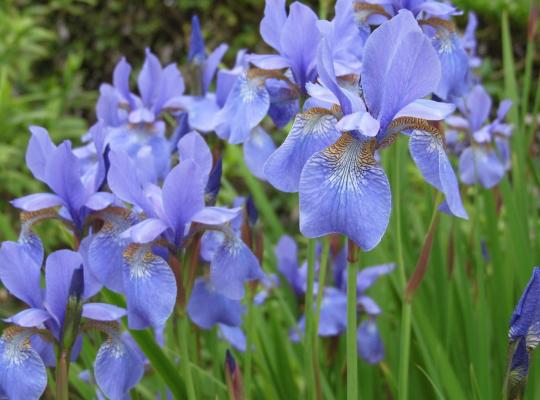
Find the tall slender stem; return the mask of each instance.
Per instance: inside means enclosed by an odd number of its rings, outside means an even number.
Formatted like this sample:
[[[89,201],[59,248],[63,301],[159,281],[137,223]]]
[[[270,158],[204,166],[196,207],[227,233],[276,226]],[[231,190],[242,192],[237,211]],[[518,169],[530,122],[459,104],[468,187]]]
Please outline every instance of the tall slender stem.
[[[357,352],[357,340],[356,336],[357,324],[357,264],[356,253],[357,249],[354,243],[349,240],[348,245],[348,259],[347,282],[347,318],[346,339],[347,361],[347,400],[358,400],[358,382],[357,361],[358,357]]]
[[[246,355],[244,373],[244,390],[246,399],[250,399],[251,397],[252,372],[253,356],[253,351],[255,335],[254,312],[253,301],[254,295],[254,291],[255,287],[252,285],[250,283],[248,287],[246,324],[247,336],[246,340],[247,344]]]
[[[319,328],[320,315],[323,295],[328,267],[328,261],[330,246],[330,238],[326,236],[323,240],[323,246],[319,268],[318,291],[317,289],[316,308],[313,329],[314,334],[313,345],[314,368],[317,394],[317,399],[323,399],[322,391],[320,365],[319,358],[319,342],[317,339]]]
[[[306,317],[304,341],[304,347],[306,382],[306,398],[313,399],[314,395],[313,391],[315,384],[313,349],[314,336],[313,327],[314,320],[313,297],[315,274],[315,239],[309,239],[308,244],[308,265],[307,288],[305,295],[305,313]]]
[[[400,356],[398,378],[398,399],[405,400],[408,398],[408,379],[410,351],[412,310],[411,305],[405,298],[405,292],[407,283],[407,279],[405,270],[403,252],[401,232],[401,212],[400,208],[401,200],[401,190],[400,186],[401,182],[401,154],[400,143],[399,141],[394,144],[395,149],[393,183],[394,193],[395,215],[395,240],[397,252],[397,263],[402,293],[402,313],[400,343]]]
[[[180,327],[181,325],[180,340],[180,348],[181,364],[187,391],[187,396],[188,400],[197,400],[190,363],[188,347],[189,327],[189,320],[186,314],[181,318]]]
[[[69,400],[69,377],[70,351],[63,349],[59,349],[59,355],[57,360],[56,373],[56,398],[59,400]]]

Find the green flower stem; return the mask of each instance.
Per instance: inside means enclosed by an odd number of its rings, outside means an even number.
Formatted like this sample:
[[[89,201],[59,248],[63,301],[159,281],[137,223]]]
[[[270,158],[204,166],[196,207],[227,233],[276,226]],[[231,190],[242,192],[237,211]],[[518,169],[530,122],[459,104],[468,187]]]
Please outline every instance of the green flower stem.
[[[246,335],[246,353],[244,373],[244,391],[246,399],[251,399],[252,374],[253,356],[255,336],[254,311],[253,303],[254,291],[254,286],[249,284],[247,295]]]
[[[64,349],[60,349],[57,360],[56,373],[56,398],[59,400],[69,400],[69,374],[70,354],[69,350]]]
[[[357,271],[358,273],[356,254],[357,249],[354,243],[349,240],[348,245],[348,259],[347,282],[347,324],[346,335],[347,369],[347,400],[358,400],[358,372],[357,359],[358,361],[356,332],[357,328]]]
[[[314,334],[313,330],[314,326],[313,294],[315,274],[315,239],[308,239],[308,265],[307,288],[305,295],[305,313],[306,317],[304,341],[304,362],[306,386],[306,399],[315,399],[313,390],[315,386],[314,363],[313,346],[314,348]]]
[[[187,391],[187,400],[195,400],[197,399],[192,373],[190,363],[188,347],[189,340],[188,339],[190,329],[189,324],[189,320],[187,315],[183,315],[180,321],[180,355],[181,359],[180,361],[185,382]]]
[[[403,298],[402,303],[402,313],[400,343],[400,356],[398,376],[398,399],[405,400],[408,398],[408,379],[410,351],[411,331],[412,305],[405,299],[405,292],[407,284],[407,278],[404,263],[403,249],[401,231],[401,212],[400,208],[401,200],[401,190],[400,186],[401,182],[401,154],[400,143],[399,141],[394,144],[395,149],[393,183],[393,189],[395,209],[395,238],[397,253],[397,265],[399,273],[400,284]]]

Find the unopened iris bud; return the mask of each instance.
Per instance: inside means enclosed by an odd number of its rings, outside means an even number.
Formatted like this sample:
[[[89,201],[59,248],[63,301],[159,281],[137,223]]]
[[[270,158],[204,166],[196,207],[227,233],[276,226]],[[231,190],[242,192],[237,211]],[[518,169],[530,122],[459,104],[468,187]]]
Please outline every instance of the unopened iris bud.
[[[62,337],[62,345],[64,349],[71,349],[78,335],[82,312],[82,308],[83,304],[82,299],[84,291],[84,275],[82,265],[80,267],[74,270],[71,280],[69,291]]]
[[[228,349],[226,352],[225,369],[227,385],[228,386],[230,395],[233,400],[244,400],[243,385],[243,381],[241,373],[235,360],[231,352]]]
[[[209,176],[205,190],[205,201],[207,205],[215,205],[217,198],[219,192],[221,187],[222,165],[222,158],[220,157],[216,162]]]
[[[255,225],[258,219],[258,212],[253,199],[252,195],[249,195],[246,202],[246,207],[248,218],[249,223],[252,227],[253,226]]]

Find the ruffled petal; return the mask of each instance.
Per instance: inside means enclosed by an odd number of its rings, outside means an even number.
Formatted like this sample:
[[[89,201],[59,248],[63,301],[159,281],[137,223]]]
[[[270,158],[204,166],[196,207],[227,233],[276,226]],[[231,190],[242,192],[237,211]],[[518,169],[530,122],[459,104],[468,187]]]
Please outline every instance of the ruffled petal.
[[[198,326],[204,329],[210,329],[216,324],[224,324],[230,326],[239,326],[242,322],[241,318],[243,311],[243,307],[239,301],[230,299],[220,293],[208,282],[203,278],[198,278],[195,282],[192,290],[187,309],[190,319]]]
[[[124,253],[124,264],[123,268],[124,286],[127,301],[128,325],[130,329],[143,329],[149,327],[162,327],[174,309],[177,293],[176,282],[172,270],[164,259],[152,253],[150,246],[130,245]]]
[[[264,166],[264,173],[267,180],[274,186],[280,190],[287,192],[296,192],[298,189],[301,173],[307,160],[314,154],[335,143],[339,139],[340,134],[335,127],[337,120],[329,111],[321,108],[313,108],[305,112],[296,116],[293,125],[289,134],[280,147],[273,153],[269,157]]]
[[[293,89],[289,83],[280,79],[269,78],[265,82],[266,87],[270,96],[270,107],[268,111],[268,114],[276,127],[280,129],[286,126],[289,122],[299,111],[299,106],[298,93],[296,89]]]
[[[391,194],[388,180],[383,170],[375,165],[371,142],[358,140],[345,133],[335,144],[322,151],[315,154],[310,158],[303,169],[300,181],[300,230],[307,237],[318,237],[333,233],[343,233],[364,250],[370,250],[379,243],[388,225],[391,208]]]

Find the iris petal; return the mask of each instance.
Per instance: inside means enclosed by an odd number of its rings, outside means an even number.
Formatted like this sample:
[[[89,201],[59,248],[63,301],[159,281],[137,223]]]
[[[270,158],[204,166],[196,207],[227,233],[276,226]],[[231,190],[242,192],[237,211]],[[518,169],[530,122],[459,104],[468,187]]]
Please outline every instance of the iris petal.
[[[379,243],[388,225],[391,208],[391,194],[388,180],[383,170],[375,165],[373,155],[372,142],[359,140],[345,133],[335,144],[322,151],[315,154],[310,158],[303,169],[300,181],[300,230],[307,237],[318,237],[333,233],[343,233],[364,250],[370,250]]]
[[[258,261],[255,256],[242,240],[231,234],[225,234],[225,239],[222,244],[216,251],[213,259],[211,262],[211,274],[210,278],[212,283],[218,292],[231,299],[236,300],[240,300],[244,294],[244,282],[262,278],[263,274]]]
[[[123,268],[124,288],[126,294],[128,315],[128,324],[131,329],[143,329],[150,326],[155,327],[161,327],[166,321],[172,312],[175,304],[177,291],[174,275],[170,267],[164,259],[152,253],[150,246],[131,244],[124,253],[124,264]]]
[[[112,400],[124,400],[131,388],[135,386],[142,377],[144,370],[144,365],[143,360],[131,345],[118,336],[113,336],[103,343],[99,349],[95,361],[94,368],[96,381],[99,387],[108,398]]]
[[[9,399],[18,400],[28,400],[39,399],[46,389],[47,381],[47,375],[45,366],[42,360],[38,354],[30,345],[30,335],[26,332],[17,328],[7,328],[0,340],[0,388]]]
[[[243,312],[243,308],[241,304],[238,300],[233,300],[226,297],[222,294],[215,290],[215,288],[203,278],[199,278],[195,282],[187,308],[188,314],[191,320],[200,327],[204,329],[210,329],[216,324],[224,324],[230,326],[239,326],[241,323],[241,316]]]
[[[307,160],[314,154],[333,144],[340,137],[340,133],[336,130],[335,125],[337,121],[330,111],[322,108],[313,108],[305,112],[296,116],[293,125],[289,134],[280,147],[270,156],[265,164],[264,169],[265,176],[271,184],[280,190],[287,192],[296,192],[298,189],[301,173]]]
[[[467,218],[467,214],[463,206],[459,189],[458,182],[450,162],[446,154],[440,132],[435,129],[430,131],[417,129],[413,131],[409,144],[409,149],[412,157],[426,181],[444,194],[446,198],[446,203],[452,214],[462,218]],[[429,129],[433,128],[428,124],[424,124]]]

